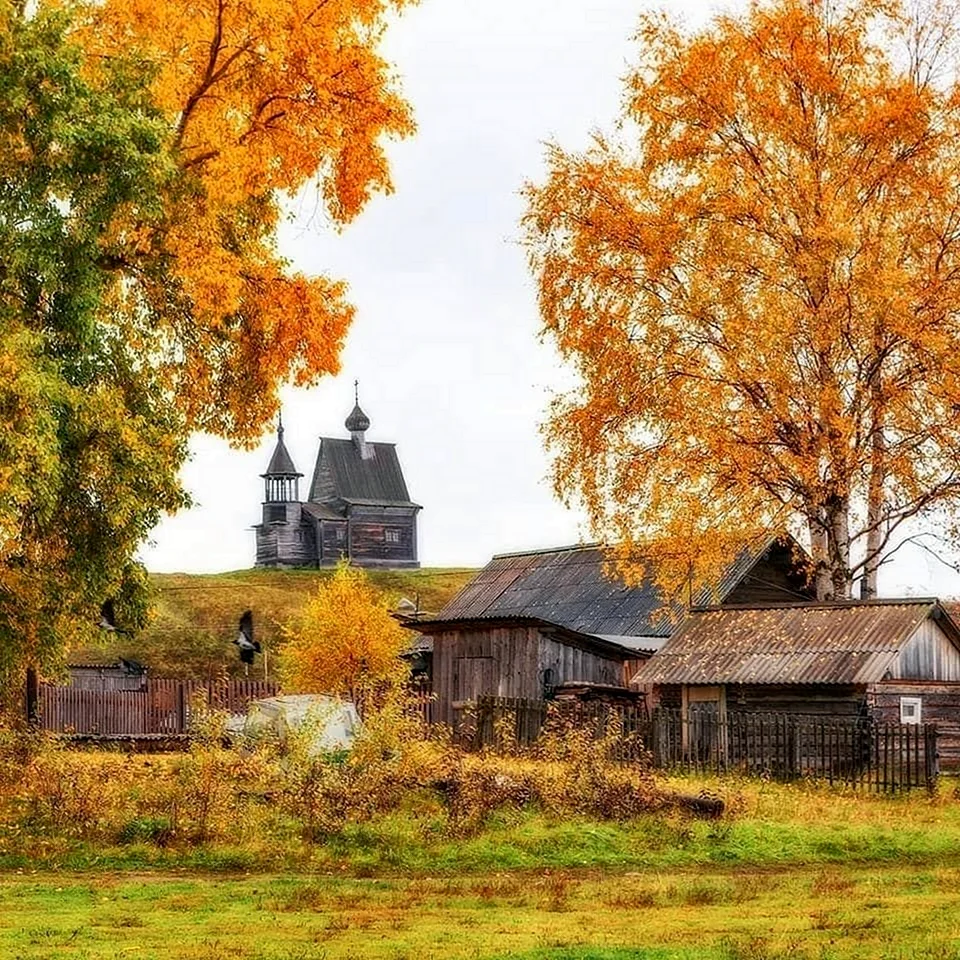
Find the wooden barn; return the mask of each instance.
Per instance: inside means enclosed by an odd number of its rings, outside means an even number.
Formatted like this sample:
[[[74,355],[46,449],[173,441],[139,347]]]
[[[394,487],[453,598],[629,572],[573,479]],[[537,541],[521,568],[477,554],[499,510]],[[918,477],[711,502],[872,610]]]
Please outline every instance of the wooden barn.
[[[665,643],[675,625],[664,612],[664,599],[650,579],[633,587],[608,574],[603,547],[590,545],[498,555],[431,620],[406,623],[427,640],[417,641],[418,656],[429,661],[435,702],[434,715],[439,722],[454,723],[461,708],[480,695],[543,700],[561,689],[625,689],[637,666]],[[808,596],[805,576],[796,566],[792,542],[770,539],[754,550],[744,550],[731,564],[713,594],[722,602]]]
[[[283,426],[279,427],[277,445],[263,478],[265,486],[262,521],[256,528],[256,565],[270,567],[314,567],[333,566],[343,557],[358,566],[388,568],[418,568],[417,519],[421,506],[411,501],[394,444],[366,440],[370,420],[357,403],[345,421],[350,438],[322,438],[306,502],[299,499],[299,481],[303,475],[297,470],[283,440]]]
[[[960,766],[960,629],[936,598],[863,601],[720,606],[692,610],[665,645],[637,669],[631,684],[656,689],[661,707],[676,709],[684,718],[714,716],[721,731],[744,716],[763,713],[807,717],[859,719],[901,724],[936,724],[940,732],[941,765],[947,768]]]

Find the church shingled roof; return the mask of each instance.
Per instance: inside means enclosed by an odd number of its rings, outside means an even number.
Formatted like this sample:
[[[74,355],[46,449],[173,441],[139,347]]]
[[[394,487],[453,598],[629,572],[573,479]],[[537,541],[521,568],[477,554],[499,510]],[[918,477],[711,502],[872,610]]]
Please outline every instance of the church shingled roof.
[[[283,430],[281,426],[278,431],[278,441],[266,471],[262,476],[266,477],[275,476],[300,477],[301,473],[297,471],[290,455],[285,446],[283,439]]]
[[[367,443],[368,455],[365,459],[352,439],[321,438],[321,445],[310,495],[310,501],[319,502],[335,499],[355,503],[417,507],[410,499],[394,444],[377,442]],[[332,495],[323,492],[320,477],[326,471],[332,483]]]

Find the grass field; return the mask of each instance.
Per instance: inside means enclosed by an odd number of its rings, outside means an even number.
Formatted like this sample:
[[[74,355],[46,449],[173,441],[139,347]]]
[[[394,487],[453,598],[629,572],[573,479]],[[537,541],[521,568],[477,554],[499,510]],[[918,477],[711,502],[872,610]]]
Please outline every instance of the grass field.
[[[807,867],[758,872],[726,869],[693,872],[601,874],[595,871],[545,871],[481,874],[468,877],[364,880],[325,876],[244,876],[218,879],[161,875],[8,876],[0,880],[0,956],[7,958],[155,958],[159,960],[334,960],[352,958],[490,958],[578,960],[625,960],[630,957],[723,960],[886,958],[946,960],[960,956],[957,869]]]
[[[960,804],[950,783],[936,793],[883,798],[812,786],[789,786],[753,780],[678,778],[662,782],[666,789],[690,792],[706,789],[725,798],[729,812],[719,821],[695,821],[676,813],[646,815],[624,822],[552,817],[532,809],[499,810],[469,836],[450,836],[440,807],[418,794],[407,808],[347,827],[313,844],[284,831],[283,819],[258,824],[270,834],[235,842],[157,846],[138,841],[113,846],[45,837],[17,855],[18,837],[0,832],[0,957],[27,960],[66,957],[82,960],[347,960],[351,958],[508,960],[700,960],[845,960],[849,958],[960,960]],[[132,758],[129,763],[162,763],[160,758]]]
[[[203,678],[224,673],[243,675],[232,642],[240,614],[247,609],[253,610],[259,638],[269,653],[266,658],[259,658],[253,673],[258,680],[271,668],[270,652],[276,653],[283,626],[294,622],[317,585],[331,575],[331,571],[251,569],[219,574],[152,574],[150,580],[155,591],[154,616],[150,625],[136,637],[106,636],[101,646],[73,651],[73,662],[111,662],[122,656],[148,664],[153,675]],[[415,602],[419,598],[421,610],[436,612],[477,572],[469,569],[426,568],[418,570],[367,572],[372,583],[393,605],[403,596]]]

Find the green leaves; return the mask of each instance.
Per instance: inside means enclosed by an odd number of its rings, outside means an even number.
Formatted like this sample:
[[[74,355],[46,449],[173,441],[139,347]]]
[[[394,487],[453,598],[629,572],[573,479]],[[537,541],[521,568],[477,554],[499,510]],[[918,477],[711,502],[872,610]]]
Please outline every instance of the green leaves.
[[[143,619],[143,575],[130,560],[163,511],[174,511],[187,502],[176,475],[187,454],[184,420],[144,348],[154,338],[143,312],[127,294],[131,272],[139,269],[138,229],[163,215],[163,194],[176,170],[170,155],[167,124],[149,102],[149,72],[120,58],[92,62],[69,40],[69,14],[41,9],[27,20],[8,5],[0,8],[0,690],[15,695],[25,660],[55,670],[69,644],[93,639],[101,602],[108,596],[125,597],[131,620]]]

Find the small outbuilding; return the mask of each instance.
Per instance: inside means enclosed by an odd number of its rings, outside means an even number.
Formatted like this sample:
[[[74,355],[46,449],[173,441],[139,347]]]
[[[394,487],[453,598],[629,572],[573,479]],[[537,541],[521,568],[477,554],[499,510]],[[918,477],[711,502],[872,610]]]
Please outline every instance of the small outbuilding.
[[[714,714],[720,725],[738,715],[762,713],[845,718],[907,724],[936,723],[940,732],[941,763],[945,768],[960,763],[960,629],[936,598],[913,598],[831,603],[791,603],[693,609],[671,638],[633,674],[632,685],[656,689],[661,706],[678,710],[683,718]]]
[[[147,685],[147,667],[133,660],[121,659],[115,663],[107,664],[101,663],[73,664],[68,667],[70,678],[69,687],[75,690],[107,692],[118,691],[144,691]]]

